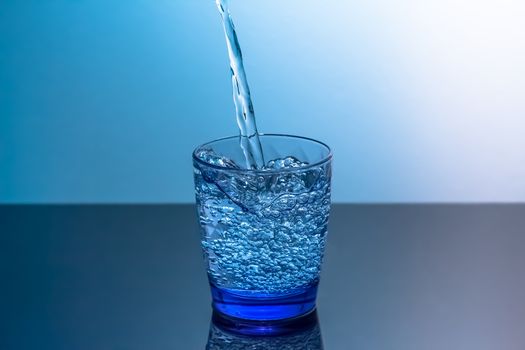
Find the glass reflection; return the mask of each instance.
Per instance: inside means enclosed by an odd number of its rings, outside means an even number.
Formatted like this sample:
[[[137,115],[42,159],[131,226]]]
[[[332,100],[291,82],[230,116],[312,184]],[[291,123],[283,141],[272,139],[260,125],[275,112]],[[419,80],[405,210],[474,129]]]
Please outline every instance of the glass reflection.
[[[245,328],[235,330],[226,323],[222,322],[220,316],[214,315],[212,318],[206,350],[245,350],[249,349],[258,350],[322,350],[323,348],[320,328],[316,312],[314,313],[308,322],[301,322],[301,324],[289,325],[285,328],[280,328],[280,332],[275,334],[272,329],[271,333],[265,332],[261,332],[261,328],[249,335],[248,336]]]

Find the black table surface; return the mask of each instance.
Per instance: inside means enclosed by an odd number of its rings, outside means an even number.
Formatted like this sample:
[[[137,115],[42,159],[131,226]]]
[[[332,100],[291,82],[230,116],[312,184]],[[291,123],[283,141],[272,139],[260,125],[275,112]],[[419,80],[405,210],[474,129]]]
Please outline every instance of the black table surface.
[[[205,349],[210,325],[211,312],[209,291],[200,247],[195,208],[190,205],[97,205],[75,206],[0,206],[0,350],[45,349]],[[525,350],[525,205],[333,205],[327,248],[318,298],[318,311],[324,349],[372,349]]]

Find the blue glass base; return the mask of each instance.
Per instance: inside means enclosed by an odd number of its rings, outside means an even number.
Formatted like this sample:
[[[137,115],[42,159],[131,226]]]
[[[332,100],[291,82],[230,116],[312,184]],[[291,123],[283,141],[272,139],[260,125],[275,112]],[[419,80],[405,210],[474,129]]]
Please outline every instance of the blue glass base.
[[[229,317],[214,310],[212,317],[212,324],[224,331],[234,334],[252,336],[286,336],[310,330],[317,326],[318,326],[318,318],[316,310],[314,309],[304,315],[295,318],[291,318],[283,320],[263,321],[246,320]]]
[[[315,308],[315,304],[317,292],[317,284],[305,288],[300,290],[295,293],[276,297],[268,294],[253,294],[245,295],[234,291],[230,291],[211,285],[211,289],[213,302],[213,308],[218,312],[226,316],[238,319],[261,321],[269,321],[282,320],[299,317],[308,313]]]

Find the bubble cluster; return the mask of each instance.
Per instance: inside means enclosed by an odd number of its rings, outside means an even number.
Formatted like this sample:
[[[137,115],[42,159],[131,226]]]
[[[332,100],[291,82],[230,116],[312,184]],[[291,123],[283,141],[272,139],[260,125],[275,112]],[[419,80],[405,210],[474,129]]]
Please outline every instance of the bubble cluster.
[[[197,157],[207,163],[225,168],[239,168],[237,164],[232,160],[226,157],[222,157],[214,152],[209,148],[204,148],[198,152]]]
[[[269,161],[266,169],[285,169],[294,168],[294,171],[274,172],[237,172],[215,169],[211,171],[195,164],[195,181],[197,202],[202,234],[202,243],[210,280],[217,287],[231,290],[275,294],[284,293],[313,284],[318,280],[325,244],[330,203],[330,163],[317,167],[300,169],[306,164],[292,157]],[[232,164],[226,159],[214,159],[214,163]]]

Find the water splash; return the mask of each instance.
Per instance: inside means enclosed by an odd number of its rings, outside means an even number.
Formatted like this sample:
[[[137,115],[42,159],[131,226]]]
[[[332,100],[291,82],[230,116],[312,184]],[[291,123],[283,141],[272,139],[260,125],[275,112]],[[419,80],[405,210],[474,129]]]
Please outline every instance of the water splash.
[[[256,124],[255,115],[248,83],[243,63],[242,53],[228,5],[228,0],[216,0],[216,4],[221,15],[225,34],[229,57],[232,78],[233,92],[233,97],[235,106],[237,122],[240,130],[240,143],[244,153],[246,161],[246,167],[250,169],[260,168],[265,165],[262,149]]]
[[[195,184],[200,224],[203,229],[202,243],[210,281],[219,288],[245,295],[280,295],[297,290],[303,290],[318,283],[327,233],[328,214],[330,209],[330,164],[300,170],[306,164],[292,157],[270,160],[263,169],[298,169],[294,172],[245,174],[223,171],[206,172],[195,168]],[[214,164],[231,164],[228,159],[210,155],[204,151],[198,154],[202,160],[213,160]]]

